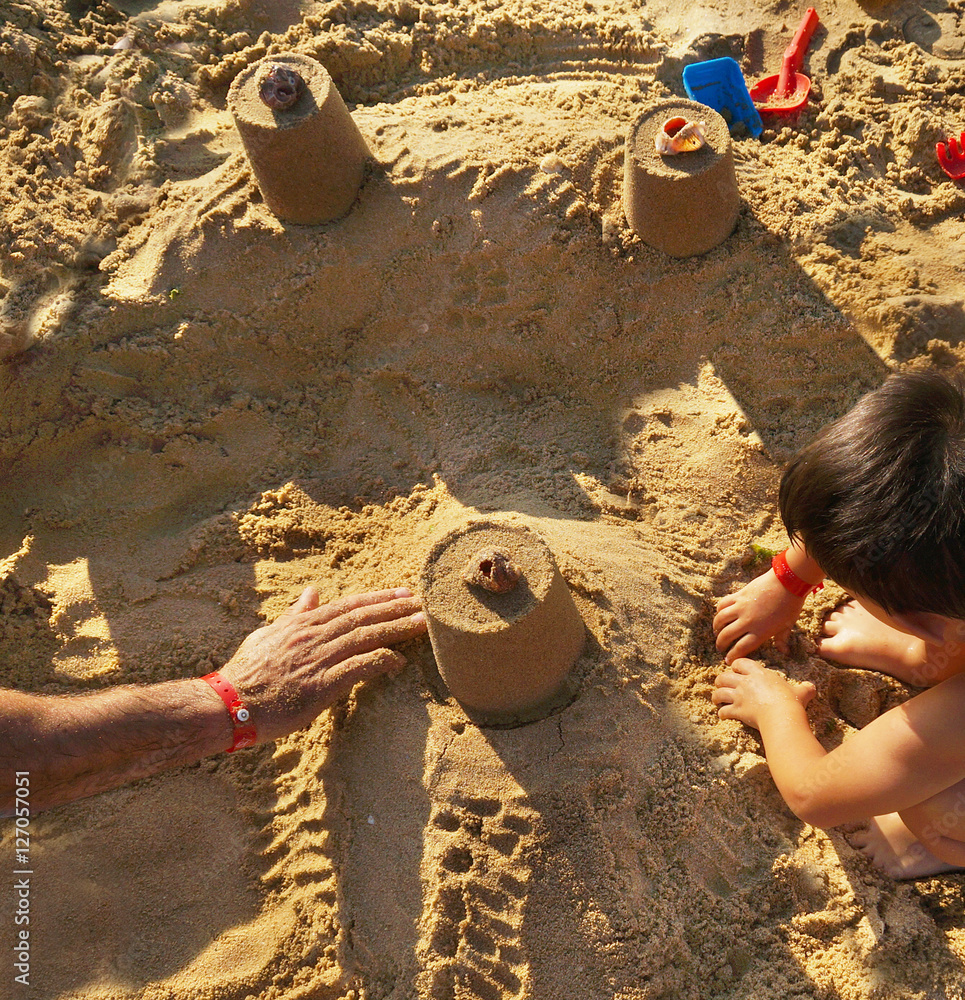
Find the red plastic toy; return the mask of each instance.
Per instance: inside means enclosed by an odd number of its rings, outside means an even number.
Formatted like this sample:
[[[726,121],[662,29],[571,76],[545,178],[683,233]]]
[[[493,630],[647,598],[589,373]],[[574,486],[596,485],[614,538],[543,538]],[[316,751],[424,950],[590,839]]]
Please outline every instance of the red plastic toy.
[[[965,178],[965,131],[963,131],[959,139],[953,137],[948,140],[947,149],[945,143],[939,142],[936,146],[936,153],[940,164],[947,175],[951,178],[957,180]]]

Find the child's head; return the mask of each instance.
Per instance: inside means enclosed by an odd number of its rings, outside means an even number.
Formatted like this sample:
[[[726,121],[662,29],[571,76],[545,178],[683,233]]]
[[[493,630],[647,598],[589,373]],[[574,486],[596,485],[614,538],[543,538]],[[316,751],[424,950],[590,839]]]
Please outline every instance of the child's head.
[[[790,536],[799,538],[830,578],[855,595],[869,598],[890,613],[925,612],[965,620],[965,390],[960,380],[925,372],[893,375],[880,388],[864,396],[852,410],[827,427],[790,462],[781,482],[779,500],[781,515]]]

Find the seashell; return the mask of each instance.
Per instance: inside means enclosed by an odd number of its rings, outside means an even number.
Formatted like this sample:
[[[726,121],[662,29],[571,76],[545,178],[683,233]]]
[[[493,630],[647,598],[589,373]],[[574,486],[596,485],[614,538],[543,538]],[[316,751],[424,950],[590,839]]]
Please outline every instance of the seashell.
[[[675,155],[680,153],[694,151],[702,147],[705,143],[706,122],[693,122],[679,116],[667,120],[655,137],[654,142],[656,151],[662,155]]]
[[[506,593],[516,586],[522,575],[521,569],[513,562],[508,554],[498,549],[483,549],[474,554],[465,565],[462,575],[463,580],[470,584],[480,586],[493,593]]]
[[[302,77],[295,71],[285,66],[279,65],[273,65],[260,81],[259,96],[266,106],[276,111],[286,111],[293,107],[305,90],[305,83]]]
[[[557,174],[562,173],[566,166],[563,160],[555,153],[548,153],[540,162],[540,169],[543,173],[550,174]]]

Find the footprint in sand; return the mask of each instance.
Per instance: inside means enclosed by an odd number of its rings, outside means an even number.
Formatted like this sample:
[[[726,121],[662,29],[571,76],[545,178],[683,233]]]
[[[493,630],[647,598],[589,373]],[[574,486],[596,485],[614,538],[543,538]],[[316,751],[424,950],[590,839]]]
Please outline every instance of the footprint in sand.
[[[463,797],[437,806],[427,827],[422,877],[426,886],[423,933],[418,947],[424,976],[421,994],[437,1000],[501,1000],[526,994],[529,971],[520,943],[526,888],[531,872],[525,847],[534,827],[527,808],[488,798]]]

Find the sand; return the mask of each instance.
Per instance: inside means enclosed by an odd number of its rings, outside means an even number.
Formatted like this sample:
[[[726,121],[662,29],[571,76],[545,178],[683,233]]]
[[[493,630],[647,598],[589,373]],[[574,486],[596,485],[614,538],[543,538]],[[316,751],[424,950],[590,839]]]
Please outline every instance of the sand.
[[[957,874],[898,885],[872,869],[840,830],[821,832],[795,820],[774,790],[755,734],[713,712],[712,603],[767,566],[750,546],[782,546],[774,503],[782,462],[818,429],[897,368],[960,367],[965,359],[965,191],[938,168],[934,143],[965,128],[965,6],[830,1],[805,65],[814,85],[806,112],[733,144],[742,208],[735,233],[704,257],[671,259],[635,238],[622,213],[623,138],[650,99],[682,96],[683,64],[732,54],[752,81],[776,71],[804,4],[590,0],[100,2],[1,0],[0,125],[0,684],[48,693],[197,675],[223,663],[247,633],[315,582],[325,597],[417,581],[432,541],[476,515],[514,518],[545,536],[589,630],[576,701],[562,712],[518,730],[478,729],[438,685],[427,640],[409,643],[406,671],[357,690],[346,704],[276,745],[216,758],[32,818],[32,998],[238,1000],[656,1000],[660,998],[961,998],[965,957],[965,878]],[[260,199],[225,102],[230,81],[252,61],[287,50],[317,58],[331,74],[374,156],[356,205],[341,222],[315,228],[278,223]],[[811,601],[787,655],[767,647],[766,661],[818,686],[813,725],[829,747],[910,692],[880,675],[836,668],[813,655],[821,617],[842,595],[832,585]],[[11,955],[12,895],[0,913],[0,954]],[[0,996],[26,996],[3,959]],[[3,824],[0,866],[13,871],[11,827]]]

